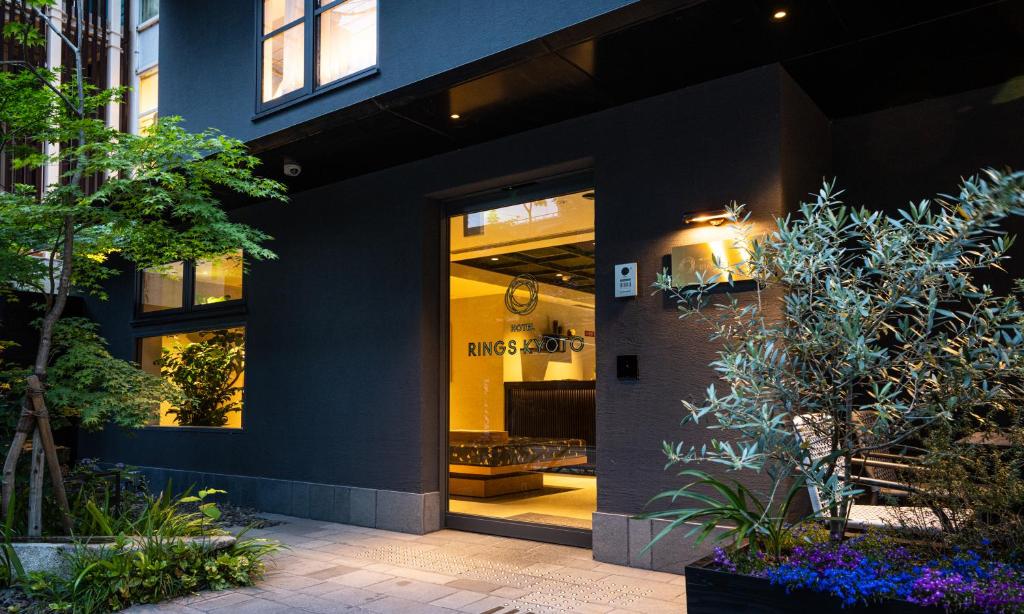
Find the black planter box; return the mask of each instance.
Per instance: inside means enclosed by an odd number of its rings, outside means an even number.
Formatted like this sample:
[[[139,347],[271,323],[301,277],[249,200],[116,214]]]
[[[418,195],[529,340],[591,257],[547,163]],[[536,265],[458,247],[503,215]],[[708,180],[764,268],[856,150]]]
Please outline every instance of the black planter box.
[[[840,614],[861,611],[884,614],[920,614],[945,612],[943,608],[925,607],[898,600],[886,600],[865,605],[843,607],[842,600],[827,594],[804,590],[792,590],[787,593],[786,587],[772,584],[766,579],[708,568],[712,559],[707,558],[685,567],[687,614]]]

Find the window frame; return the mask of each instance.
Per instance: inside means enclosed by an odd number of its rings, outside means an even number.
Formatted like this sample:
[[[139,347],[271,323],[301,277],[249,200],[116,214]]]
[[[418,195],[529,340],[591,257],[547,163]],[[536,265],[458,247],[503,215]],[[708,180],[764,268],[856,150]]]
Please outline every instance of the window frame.
[[[248,274],[243,265],[242,278],[242,298],[199,305],[195,304],[196,261],[188,260],[183,261],[182,287],[182,307],[163,309],[146,312],[142,311],[144,285],[143,281],[144,269],[136,266],[133,311],[134,319],[133,324],[147,324],[170,320],[174,321],[208,317],[228,313],[246,312]],[[244,251],[242,257],[244,263],[245,257]]]
[[[208,332],[236,328],[242,328],[243,344],[248,352],[249,328],[245,319],[231,318],[192,323],[185,323],[168,326],[161,326],[150,329],[135,331],[133,335],[133,360],[141,369],[142,345],[144,339],[186,333]],[[240,426],[236,427],[218,426],[194,426],[172,425],[146,424],[142,428],[148,431],[166,431],[171,432],[178,431],[201,432],[240,433],[246,429],[246,421],[245,417],[247,401],[247,384],[243,384],[241,393],[242,407],[240,414]],[[248,354],[242,371],[248,368]]]
[[[267,33],[263,34],[264,0],[255,0],[256,4],[255,37],[254,41],[256,73],[255,102],[254,120],[303,100],[347,85],[379,73],[380,55],[380,7],[383,0],[376,0],[377,16],[375,23],[375,61],[373,65],[321,85],[317,85],[317,76],[319,69],[319,19],[321,14],[334,8],[348,0],[332,0],[317,7],[317,0],[303,0],[304,12],[302,16]],[[303,87],[268,101],[263,101],[262,97],[264,68],[263,63],[263,48],[265,41],[299,24],[303,24],[304,29],[303,38]]]

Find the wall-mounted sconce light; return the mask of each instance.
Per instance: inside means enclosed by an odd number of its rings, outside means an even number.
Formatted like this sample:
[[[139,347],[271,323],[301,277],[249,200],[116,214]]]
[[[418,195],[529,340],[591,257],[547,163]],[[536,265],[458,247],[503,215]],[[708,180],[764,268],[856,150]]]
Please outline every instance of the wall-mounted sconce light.
[[[729,214],[725,209],[719,210],[692,212],[685,214],[683,219],[684,223],[689,224],[702,223],[706,222],[713,226],[720,226],[729,218]]]

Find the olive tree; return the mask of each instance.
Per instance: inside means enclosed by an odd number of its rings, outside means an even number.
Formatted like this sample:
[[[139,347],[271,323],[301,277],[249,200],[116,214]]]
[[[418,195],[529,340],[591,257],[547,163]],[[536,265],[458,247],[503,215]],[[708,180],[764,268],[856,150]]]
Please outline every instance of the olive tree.
[[[667,271],[659,275],[654,287],[675,297],[683,318],[703,318],[722,347],[712,365],[720,381],[709,386],[703,403],[685,402],[685,422],[702,423],[727,435],[708,444],[665,443],[670,465],[715,462],[733,471],[748,470],[767,473],[773,485],[760,517],[749,520],[753,531],[769,518],[772,505],[793,494],[783,486],[791,479],[812,483],[829,496],[833,537],[842,537],[850,498],[859,492],[850,479],[852,460],[868,452],[916,443],[929,428],[960,416],[1008,408],[1022,399],[1019,381],[1024,365],[1021,307],[1014,295],[1000,295],[977,277],[1001,274],[1013,240],[1002,227],[1008,217],[1024,214],[1024,173],[987,171],[963,182],[957,195],[915,202],[890,214],[843,204],[833,182],[825,184],[812,200],[776,222],[767,234],[757,234],[744,207],[733,204],[728,211],[744,261],[733,266],[722,265],[694,286],[678,288]],[[831,454],[809,463],[806,443],[793,428],[794,416],[826,416],[816,425],[831,444]],[[705,499],[702,514],[664,512],[680,524],[687,520],[720,521],[727,514]],[[754,280],[753,297],[714,292],[732,284],[740,272]],[[690,485],[662,495],[669,498],[690,497]]]

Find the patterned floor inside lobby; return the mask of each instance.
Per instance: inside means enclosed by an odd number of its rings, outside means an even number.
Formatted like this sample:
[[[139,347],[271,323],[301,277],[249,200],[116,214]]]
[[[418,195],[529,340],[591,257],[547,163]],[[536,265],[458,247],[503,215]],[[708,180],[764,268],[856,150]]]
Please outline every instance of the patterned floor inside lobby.
[[[254,587],[229,591],[201,593],[162,604],[130,608],[127,612],[173,612],[185,614],[204,612],[244,613],[309,612],[323,614],[335,612],[389,614],[439,613],[498,614],[612,613],[675,614],[685,613],[685,580],[680,576],[594,562],[590,550],[446,530],[421,536],[267,514],[286,523],[250,534],[270,537],[290,546],[275,557],[265,580]]]

